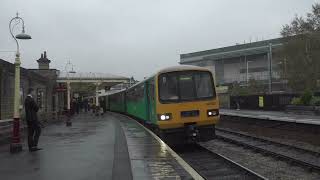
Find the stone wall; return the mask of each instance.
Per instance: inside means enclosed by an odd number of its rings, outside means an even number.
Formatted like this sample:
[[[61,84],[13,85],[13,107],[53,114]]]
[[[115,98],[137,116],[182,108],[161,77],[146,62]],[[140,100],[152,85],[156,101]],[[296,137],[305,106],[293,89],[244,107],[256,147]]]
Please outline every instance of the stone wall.
[[[41,106],[39,111],[39,115],[42,116],[45,114],[50,113],[49,110],[51,109],[52,89],[48,90],[49,86],[49,79],[42,76],[38,74],[23,68],[21,68],[21,90],[21,117],[24,118],[24,111],[23,102],[27,95],[28,88],[34,88],[36,96],[35,99]],[[14,86],[14,64],[5,61],[0,59],[0,88],[1,86],[0,93],[0,120],[7,119],[11,119],[13,116],[13,108]]]

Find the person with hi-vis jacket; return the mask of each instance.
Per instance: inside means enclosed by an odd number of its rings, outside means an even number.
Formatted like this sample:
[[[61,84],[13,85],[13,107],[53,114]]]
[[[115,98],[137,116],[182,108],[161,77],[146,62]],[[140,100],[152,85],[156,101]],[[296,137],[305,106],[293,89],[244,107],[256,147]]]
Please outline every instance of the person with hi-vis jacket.
[[[33,97],[34,92],[32,88],[31,87],[28,91],[28,94],[25,100],[25,112],[28,129],[28,143],[29,151],[31,152],[40,150],[43,148],[38,148],[38,143],[41,132],[41,124],[38,119],[37,113],[39,109],[39,108],[35,101]]]

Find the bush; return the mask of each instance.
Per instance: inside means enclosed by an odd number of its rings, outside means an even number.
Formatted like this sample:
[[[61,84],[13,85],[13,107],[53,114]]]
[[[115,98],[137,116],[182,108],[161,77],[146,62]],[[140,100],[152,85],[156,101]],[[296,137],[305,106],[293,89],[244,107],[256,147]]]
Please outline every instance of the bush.
[[[301,103],[301,98],[296,98],[296,97],[292,99],[290,104],[293,105],[303,105],[302,101]]]
[[[320,106],[320,97],[318,96],[313,96],[310,102],[310,105],[315,106]]]
[[[310,105],[311,100],[313,96],[312,97],[312,92],[308,90],[306,90],[301,97],[301,99],[300,99],[302,104],[305,105]]]

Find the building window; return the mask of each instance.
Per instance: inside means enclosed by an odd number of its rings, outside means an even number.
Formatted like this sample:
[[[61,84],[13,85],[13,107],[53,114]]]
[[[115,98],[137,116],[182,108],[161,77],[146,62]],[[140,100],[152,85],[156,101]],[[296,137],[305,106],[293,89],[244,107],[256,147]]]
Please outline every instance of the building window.
[[[44,97],[44,90],[40,88],[38,88],[37,91],[37,103],[39,108],[42,109],[44,106],[45,105],[44,100],[45,100]]]

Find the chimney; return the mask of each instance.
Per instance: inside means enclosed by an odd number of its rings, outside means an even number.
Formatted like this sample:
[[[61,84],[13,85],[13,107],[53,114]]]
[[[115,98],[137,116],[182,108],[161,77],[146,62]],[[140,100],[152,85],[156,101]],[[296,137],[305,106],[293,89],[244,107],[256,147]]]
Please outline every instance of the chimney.
[[[49,65],[51,61],[47,58],[47,54],[45,50],[44,53],[41,54],[41,58],[37,60],[39,68],[39,69],[44,70],[48,70],[50,69]]]

